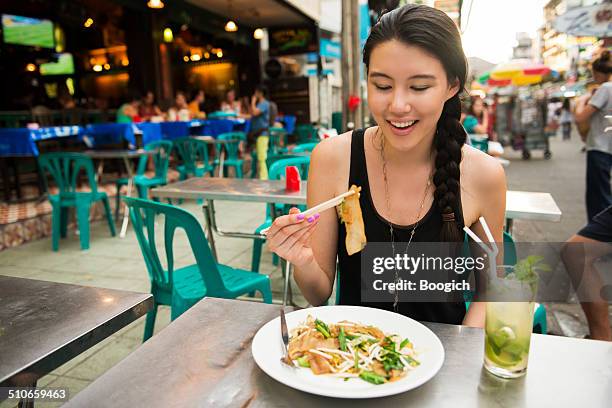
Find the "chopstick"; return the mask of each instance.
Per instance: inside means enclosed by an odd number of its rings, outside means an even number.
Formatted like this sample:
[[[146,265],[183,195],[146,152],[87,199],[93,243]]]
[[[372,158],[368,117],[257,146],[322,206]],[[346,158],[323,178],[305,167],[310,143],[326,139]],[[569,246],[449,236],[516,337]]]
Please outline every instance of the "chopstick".
[[[334,207],[341,203],[345,198],[354,194],[355,192],[354,190],[350,190],[333,198],[317,205],[301,213],[300,213],[306,218],[314,214],[319,213],[326,210]],[[262,235],[266,235],[271,227],[268,227],[259,232]]]

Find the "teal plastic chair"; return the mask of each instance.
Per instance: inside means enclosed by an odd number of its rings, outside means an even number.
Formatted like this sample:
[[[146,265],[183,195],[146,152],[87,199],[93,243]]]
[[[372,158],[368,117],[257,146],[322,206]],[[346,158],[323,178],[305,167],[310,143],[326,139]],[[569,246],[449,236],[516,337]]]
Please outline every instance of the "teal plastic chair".
[[[217,140],[236,140],[235,143],[216,144],[215,157],[213,164],[214,169],[220,165],[220,157],[221,149],[225,149],[226,153],[226,156],[224,160],[224,167],[222,170],[224,175],[227,175],[226,169],[233,166],[237,178],[243,178],[243,171],[242,171],[244,160],[239,158],[239,146],[241,142],[246,142],[246,134],[243,132],[229,132],[220,134],[217,138]]]
[[[262,294],[264,302],[272,304],[272,293],[268,276],[239,269],[216,263],[205,235],[195,216],[183,209],[170,205],[137,198],[123,197],[130,210],[130,215],[151,281],[151,293],[154,298],[154,308],[147,314],[143,342],[150,338],[153,333],[158,305],[167,305],[171,307],[171,320],[175,319],[205,296],[232,299],[250,292],[258,291]],[[173,245],[174,234],[178,228],[185,231],[195,259],[195,264],[176,269],[174,268]],[[156,244],[155,235],[156,215],[163,215],[165,219],[163,234],[164,238],[167,269],[162,266]]]
[[[170,157],[173,145],[171,141],[162,140],[149,143],[143,149],[147,151],[157,151],[151,156],[156,174],[152,177],[145,176],[149,156],[147,155],[140,157],[136,173],[134,177],[134,185],[138,192],[140,198],[148,198],[148,189],[154,187],[166,185]],[[120,193],[121,187],[128,184],[128,178],[118,178],[116,182],[117,193],[116,198],[116,217],[119,213],[120,203]]]
[[[477,135],[470,135],[470,139],[471,145],[479,150],[483,151],[484,153],[488,153],[488,138]]]
[[[268,148],[268,155],[275,155],[287,151],[287,133],[286,129],[282,128],[274,127],[270,127],[268,130],[269,141]]]
[[[515,243],[513,237],[508,233],[504,231],[503,235],[504,243],[504,265],[516,265],[518,258]],[[535,306],[533,328],[533,333],[547,334],[546,308],[541,304],[536,302]],[[464,250],[466,247],[469,253],[469,246],[467,246],[467,234],[464,243]],[[466,310],[469,309],[470,302],[466,302]]]
[[[297,135],[297,142],[298,144],[319,142],[318,134],[316,128],[311,124],[301,124],[297,125],[295,130]]]
[[[298,153],[303,152],[312,152],[318,143],[316,142],[312,142],[314,143],[305,143],[296,145],[293,149],[292,152]]]
[[[297,166],[299,170],[302,180],[307,179],[308,175],[308,170],[310,163],[310,157],[297,157],[293,158],[283,159],[277,161],[270,166],[269,175],[269,180],[279,180],[284,177],[286,166]],[[258,239],[253,239],[252,259],[251,270],[255,272],[259,272],[262,248],[264,240]],[[273,220],[271,214],[270,208],[269,204],[266,208],[266,217],[264,223],[257,227],[254,233],[259,234],[262,230],[271,226]],[[275,209],[277,214],[281,214],[286,213],[291,206],[287,206],[283,204],[271,204],[276,206]],[[274,253],[273,258],[273,263],[275,266],[278,262],[278,258]]]
[[[92,159],[84,154],[63,152],[56,152],[39,155],[39,165],[44,177],[45,185],[48,186],[47,172],[53,178],[59,190],[59,194],[49,195],[49,200],[52,207],[52,251],[58,251],[60,237],[65,238],[67,234],[68,216],[69,207],[75,207],[78,226],[81,249],[89,249],[90,228],[89,223],[90,209],[93,203],[102,201],[110,231],[112,236],[116,234],[107,194],[97,190],[97,184]],[[77,191],[78,183],[82,172],[84,172],[89,185],[90,191]]]
[[[179,173],[179,180],[184,180],[190,177],[201,177],[208,173],[212,176],[213,175],[214,167],[209,163],[208,148],[208,144],[203,141],[189,137],[184,137],[173,140],[174,149],[175,149],[182,164],[177,166],[177,170]]]

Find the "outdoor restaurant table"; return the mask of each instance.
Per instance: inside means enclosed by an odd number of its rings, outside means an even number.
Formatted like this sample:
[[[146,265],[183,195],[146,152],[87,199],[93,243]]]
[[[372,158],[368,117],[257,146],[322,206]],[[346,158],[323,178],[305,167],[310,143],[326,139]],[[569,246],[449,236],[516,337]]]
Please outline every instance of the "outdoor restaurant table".
[[[152,190],[152,195],[161,198],[202,199],[211,201],[216,200],[242,201],[306,205],[307,183],[303,181],[299,192],[286,192],[284,181],[244,179],[192,178],[187,180],[166,185]],[[549,221],[556,222],[560,221],[562,213],[550,193],[539,192],[507,191],[506,200],[506,226],[510,231],[513,219],[524,219],[538,221]],[[213,209],[211,222],[215,223]],[[252,238],[250,235],[244,238]]]
[[[506,202],[506,230],[511,233],[513,219],[522,219],[538,221],[542,221],[559,222],[561,218],[562,214],[554,199],[550,193],[541,192],[507,191]]]
[[[134,167],[130,159],[140,158],[142,156],[155,154],[157,151],[149,150],[140,149],[136,150],[88,150],[83,153],[85,154],[93,159],[99,159],[100,163],[98,169],[98,176],[102,175],[104,162],[105,159],[119,159],[123,161],[128,177],[127,192],[126,196],[130,197],[132,194],[135,172],[134,171]],[[121,232],[120,230],[120,238],[124,238],[126,234],[129,220],[129,209],[125,203]]]
[[[34,386],[37,380],[137,319],[153,307],[153,299],[151,295],[125,291],[83,286],[4,276],[0,276],[0,387],[17,386]]]
[[[484,334],[482,329],[447,324],[425,323],[440,339],[445,349],[445,361],[440,371],[433,379],[416,389],[390,397],[362,400],[350,400],[316,396],[290,388],[274,380],[258,368],[251,354],[251,344],[256,331],[269,321],[279,316],[279,306],[246,301],[205,298],[174,321],[166,328],[96,380],[67,403],[65,407],[134,407],[310,407],[449,407],[607,407],[612,399],[612,343],[533,334],[526,377],[513,380],[497,379],[483,370]],[[281,348],[280,332],[277,341]]]

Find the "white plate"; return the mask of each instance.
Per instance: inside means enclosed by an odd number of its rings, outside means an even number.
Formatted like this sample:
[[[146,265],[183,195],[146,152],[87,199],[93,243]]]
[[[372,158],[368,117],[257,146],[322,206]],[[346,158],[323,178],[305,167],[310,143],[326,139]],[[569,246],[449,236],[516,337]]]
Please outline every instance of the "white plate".
[[[417,321],[395,313],[378,309],[354,306],[325,306],[299,310],[285,315],[289,332],[297,325],[306,321],[308,314],[327,323],[336,323],[343,320],[375,326],[387,334],[396,334],[411,341],[418,353],[417,359],[421,364],[409,372],[402,379],[389,383],[375,385],[357,378],[348,380],[322,375],[314,375],[309,368],[292,368],[281,363],[280,358],[284,355],[280,330],[280,316],[272,320],[259,329],[252,342],[252,354],[257,365],[267,374],[276,380],[290,387],[310,393],[325,396],[343,398],[373,398],[393,395],[413,389],[423,384],[435,376],[444,362],[444,349],[438,337],[429,329]]]

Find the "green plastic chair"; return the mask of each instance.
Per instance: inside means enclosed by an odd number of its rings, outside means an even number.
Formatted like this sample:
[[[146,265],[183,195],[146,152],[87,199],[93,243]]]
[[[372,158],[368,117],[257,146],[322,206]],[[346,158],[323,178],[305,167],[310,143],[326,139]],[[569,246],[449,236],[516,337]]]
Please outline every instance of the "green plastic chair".
[[[268,150],[268,155],[275,155],[286,151],[287,147],[287,133],[286,129],[277,127],[270,127],[268,130],[269,139]]]
[[[488,153],[488,138],[479,136],[477,135],[470,135],[470,141],[472,146],[486,153]]]
[[[151,156],[155,170],[155,174],[152,178],[145,175],[149,156],[147,155],[140,157],[136,173],[134,177],[134,185],[137,189],[139,198],[148,198],[148,189],[153,187],[162,186],[167,183],[167,176],[171,151],[173,146],[171,141],[162,140],[149,143],[143,149],[147,151],[157,151]],[[116,182],[117,193],[116,198],[116,217],[119,213],[120,203],[120,190],[122,186],[128,184],[128,178],[118,178]]]
[[[226,155],[224,162],[223,174],[227,175],[226,169],[232,166],[235,170],[236,176],[238,178],[243,178],[243,171],[242,171],[244,160],[239,158],[239,146],[241,142],[246,142],[247,138],[245,132],[229,132],[220,134],[217,138],[217,140],[235,140],[235,143],[216,144],[215,154],[215,158],[213,163],[213,167],[218,167],[220,163],[220,157],[221,149],[225,149]]]
[[[183,164],[176,166],[179,173],[179,180],[184,180],[190,177],[201,177],[208,173],[213,177],[214,167],[209,163],[208,149],[208,145],[206,142],[190,137],[184,137],[173,140],[174,148]]]
[[[297,135],[297,142],[298,144],[318,142],[319,140],[318,134],[316,128],[311,124],[301,124],[297,125],[295,131]]]
[[[239,269],[216,263],[202,228],[195,216],[183,209],[170,205],[138,198],[124,197],[123,199],[129,207],[130,215],[151,281],[151,293],[154,298],[154,308],[147,314],[143,342],[150,338],[153,333],[158,305],[167,305],[171,307],[171,320],[175,319],[205,296],[233,299],[249,292],[258,291],[262,294],[264,302],[272,304],[272,293],[268,276]],[[196,264],[174,269],[173,242],[176,229],[181,229],[185,231],[195,259]],[[161,214],[165,217],[164,230],[164,238],[167,269],[162,266],[155,239],[156,216]]]
[[[75,207],[80,237],[81,249],[89,249],[89,242],[90,234],[89,223],[90,209],[92,204],[99,201],[103,202],[107,220],[112,237],[116,234],[107,193],[98,191],[92,159],[84,154],[63,152],[56,152],[39,155],[39,165],[44,178],[45,186],[48,186],[47,172],[52,176],[59,190],[59,194],[49,195],[49,200],[52,206],[52,251],[58,251],[60,235],[63,239],[67,236],[68,212],[69,207]],[[90,190],[85,192],[77,191],[78,182],[82,171],[84,171]]]
[[[312,152],[318,143],[316,142],[312,142],[314,143],[309,143],[299,144],[295,146],[292,150],[292,152],[296,153],[303,152]]]
[[[301,179],[307,179],[308,175],[308,170],[310,163],[310,157],[296,157],[294,158],[283,159],[277,161],[270,166],[269,175],[270,180],[279,180],[283,178],[285,174],[285,170],[287,166],[297,166],[300,172]],[[253,242],[252,259],[251,270],[255,272],[259,272],[261,257],[261,253],[264,240],[260,239],[254,239]],[[262,230],[271,226],[273,220],[271,214],[270,208],[269,204],[266,208],[266,217],[264,223],[257,227],[254,233],[259,234]],[[276,206],[276,213],[281,214],[286,213],[291,206],[287,206],[283,204],[271,204]],[[278,262],[278,258],[274,253],[273,258],[273,263],[275,266]]]
[[[513,237],[508,233],[504,231],[503,233],[504,247],[504,265],[516,265],[518,258],[515,243]],[[547,329],[546,310],[544,306],[536,301],[534,313],[533,331],[534,333],[547,334]],[[464,251],[466,248],[469,253],[469,247],[467,244],[467,234],[464,243]],[[466,311],[468,310],[471,302],[467,301],[466,304]]]

